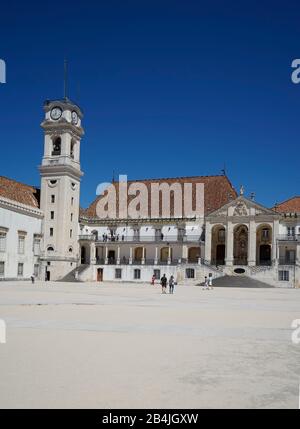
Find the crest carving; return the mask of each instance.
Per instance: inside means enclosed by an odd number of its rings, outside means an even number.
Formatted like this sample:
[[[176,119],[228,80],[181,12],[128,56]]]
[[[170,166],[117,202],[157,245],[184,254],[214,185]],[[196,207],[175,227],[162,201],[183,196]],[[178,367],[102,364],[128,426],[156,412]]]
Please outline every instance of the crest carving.
[[[248,215],[248,211],[246,206],[244,202],[240,201],[241,202],[238,202],[234,210],[233,216],[246,216]]]

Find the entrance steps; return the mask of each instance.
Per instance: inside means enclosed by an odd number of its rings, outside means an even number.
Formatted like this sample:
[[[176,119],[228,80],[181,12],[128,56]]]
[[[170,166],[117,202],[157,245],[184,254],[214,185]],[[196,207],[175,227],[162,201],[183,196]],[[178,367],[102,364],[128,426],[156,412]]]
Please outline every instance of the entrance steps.
[[[213,283],[213,287],[223,287],[244,288],[274,288],[271,285],[244,275],[240,276],[234,275],[232,276],[227,275],[214,279]]]
[[[75,268],[62,278],[56,281],[61,282],[82,282],[79,278],[80,274],[89,267],[89,264],[81,264],[81,265]],[[75,276],[75,272],[78,271],[78,277],[76,280]]]

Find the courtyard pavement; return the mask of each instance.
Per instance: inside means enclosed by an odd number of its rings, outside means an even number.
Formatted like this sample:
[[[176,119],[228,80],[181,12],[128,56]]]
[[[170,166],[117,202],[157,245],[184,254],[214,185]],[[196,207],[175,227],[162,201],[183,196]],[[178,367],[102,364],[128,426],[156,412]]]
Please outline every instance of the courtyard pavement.
[[[300,318],[300,289],[258,289],[218,288],[208,291],[196,286],[177,286],[174,295],[161,295],[159,286],[128,284],[56,283],[0,282],[0,316],[7,324],[6,343],[0,345],[0,408],[186,408],[299,408],[300,344],[293,344],[291,322]]]

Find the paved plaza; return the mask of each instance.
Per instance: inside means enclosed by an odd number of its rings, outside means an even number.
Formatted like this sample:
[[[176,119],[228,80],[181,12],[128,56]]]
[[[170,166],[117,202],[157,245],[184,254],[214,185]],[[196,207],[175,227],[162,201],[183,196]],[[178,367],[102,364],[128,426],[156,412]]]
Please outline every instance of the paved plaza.
[[[208,291],[196,286],[177,286],[174,295],[162,295],[159,286],[131,284],[56,283],[2,282],[0,286],[0,318],[6,322],[6,344],[0,344],[0,408],[66,408],[233,408],[299,408],[300,344],[293,344],[291,324],[294,319],[300,319],[300,290],[295,289],[219,287]]]

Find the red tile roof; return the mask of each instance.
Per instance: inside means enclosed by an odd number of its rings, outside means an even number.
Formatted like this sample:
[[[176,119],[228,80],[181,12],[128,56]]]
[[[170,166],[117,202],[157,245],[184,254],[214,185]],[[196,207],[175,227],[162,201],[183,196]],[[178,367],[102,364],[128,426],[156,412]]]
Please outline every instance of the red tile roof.
[[[203,183],[204,185],[205,215],[221,207],[237,197],[237,194],[227,176],[223,175],[217,175],[215,176],[204,176],[188,177],[151,179],[132,181],[128,181],[128,186],[132,183],[138,182],[139,183],[143,183],[148,187],[149,204],[149,208],[151,203],[151,196],[150,189],[151,183],[161,183],[163,182],[168,184],[179,183],[182,185],[184,183],[193,183],[191,184]],[[98,196],[90,206],[86,210],[82,210],[81,215],[91,218],[97,218],[96,211],[97,203],[102,196]],[[193,202],[194,204],[196,193],[196,187],[193,185]],[[118,196],[118,182],[114,182],[114,186],[116,187],[116,192]],[[172,198],[171,200],[171,215],[173,215]],[[130,198],[128,198],[128,202],[130,202]]]
[[[300,213],[300,196],[295,196],[281,203],[276,204],[273,209],[278,212],[283,213]]]
[[[14,201],[30,206],[38,208],[39,206],[39,196],[40,192],[38,188],[18,182],[14,180],[1,176],[0,177],[0,196],[1,196]]]

